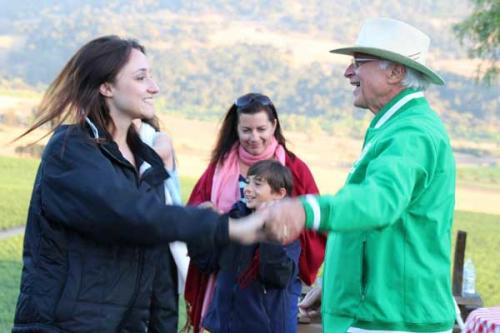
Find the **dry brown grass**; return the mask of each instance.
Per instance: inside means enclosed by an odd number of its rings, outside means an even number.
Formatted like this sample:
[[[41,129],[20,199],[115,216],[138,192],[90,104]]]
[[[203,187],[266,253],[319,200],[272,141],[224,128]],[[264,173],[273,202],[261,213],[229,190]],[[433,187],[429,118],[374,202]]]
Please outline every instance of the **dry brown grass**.
[[[320,134],[311,139],[303,133],[286,131],[286,136],[289,143],[289,148],[293,151],[310,166],[311,170],[322,193],[335,193],[343,184],[351,163],[356,159],[359,154],[361,146],[361,141],[350,138],[339,138]],[[213,146],[218,125],[217,123],[202,121],[195,121],[166,115],[162,115],[161,119],[164,126],[173,137],[180,165],[181,173],[186,176],[199,177],[206,166],[209,158],[210,150]],[[500,214],[500,190],[475,187],[457,183],[456,208],[460,210],[496,214]]]
[[[285,130],[290,149],[309,165],[314,175],[321,192],[334,194],[343,184],[351,163],[358,157],[361,147],[361,140],[343,137],[333,137],[323,134],[308,135],[304,133],[288,131]],[[218,127],[218,122],[201,121],[163,114],[159,114],[162,126],[173,138],[182,175],[196,178],[200,176],[208,162],[211,149],[215,141]],[[480,188],[458,183],[457,190],[456,208],[461,210],[500,214],[500,190]],[[14,155],[16,146],[27,144],[41,137],[47,130],[40,130],[14,144],[7,144],[23,131],[17,127],[0,126],[0,155]]]

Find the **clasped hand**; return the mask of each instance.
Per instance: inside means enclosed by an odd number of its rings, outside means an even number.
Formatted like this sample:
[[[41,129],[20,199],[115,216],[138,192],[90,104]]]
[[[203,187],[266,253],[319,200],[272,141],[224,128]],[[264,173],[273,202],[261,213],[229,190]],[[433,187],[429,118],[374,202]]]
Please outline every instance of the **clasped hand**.
[[[249,244],[264,241],[278,242],[282,244],[287,244],[298,238],[305,225],[305,213],[302,205],[298,199],[283,199],[278,201],[266,204],[262,206],[254,213],[237,221],[230,219],[229,224],[229,230],[230,238],[244,244]]]

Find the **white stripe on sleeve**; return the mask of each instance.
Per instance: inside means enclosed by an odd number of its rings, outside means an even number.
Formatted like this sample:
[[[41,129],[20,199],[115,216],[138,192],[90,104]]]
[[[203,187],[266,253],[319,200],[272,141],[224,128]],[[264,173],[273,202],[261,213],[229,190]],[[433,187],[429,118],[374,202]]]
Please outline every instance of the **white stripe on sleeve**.
[[[313,195],[306,195],[306,200],[309,204],[310,205],[313,212],[313,229],[315,230],[319,230],[321,217],[321,214],[319,205],[316,199]]]

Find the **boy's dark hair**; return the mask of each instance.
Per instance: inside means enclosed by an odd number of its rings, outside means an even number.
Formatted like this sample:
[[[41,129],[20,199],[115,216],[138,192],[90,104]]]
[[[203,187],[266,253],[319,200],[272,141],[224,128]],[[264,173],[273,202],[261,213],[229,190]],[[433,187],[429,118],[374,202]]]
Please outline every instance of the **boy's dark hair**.
[[[271,189],[274,193],[279,192],[280,188],[285,188],[288,197],[291,195],[293,190],[293,178],[291,172],[287,167],[282,165],[279,161],[275,160],[263,160],[258,162],[257,162],[250,167],[247,173],[247,176],[251,176],[260,177],[266,181],[270,185]]]

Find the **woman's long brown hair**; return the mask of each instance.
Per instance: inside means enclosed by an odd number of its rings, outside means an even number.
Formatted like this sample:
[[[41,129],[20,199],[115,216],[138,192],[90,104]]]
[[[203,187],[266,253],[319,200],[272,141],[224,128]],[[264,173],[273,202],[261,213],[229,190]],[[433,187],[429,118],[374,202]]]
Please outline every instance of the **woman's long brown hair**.
[[[82,46],[68,62],[48,88],[38,108],[34,124],[13,141],[20,139],[46,123],[50,123],[50,130],[46,135],[50,134],[58,126],[67,121],[71,123],[78,123],[82,125],[87,117],[104,132],[105,136],[109,139],[115,128],[104,99],[99,90],[100,85],[106,82],[113,83],[120,70],[127,62],[132,49],[136,49],[145,54],[145,48],[136,41],[129,39],[123,39],[117,36],[111,35],[95,39]]]

